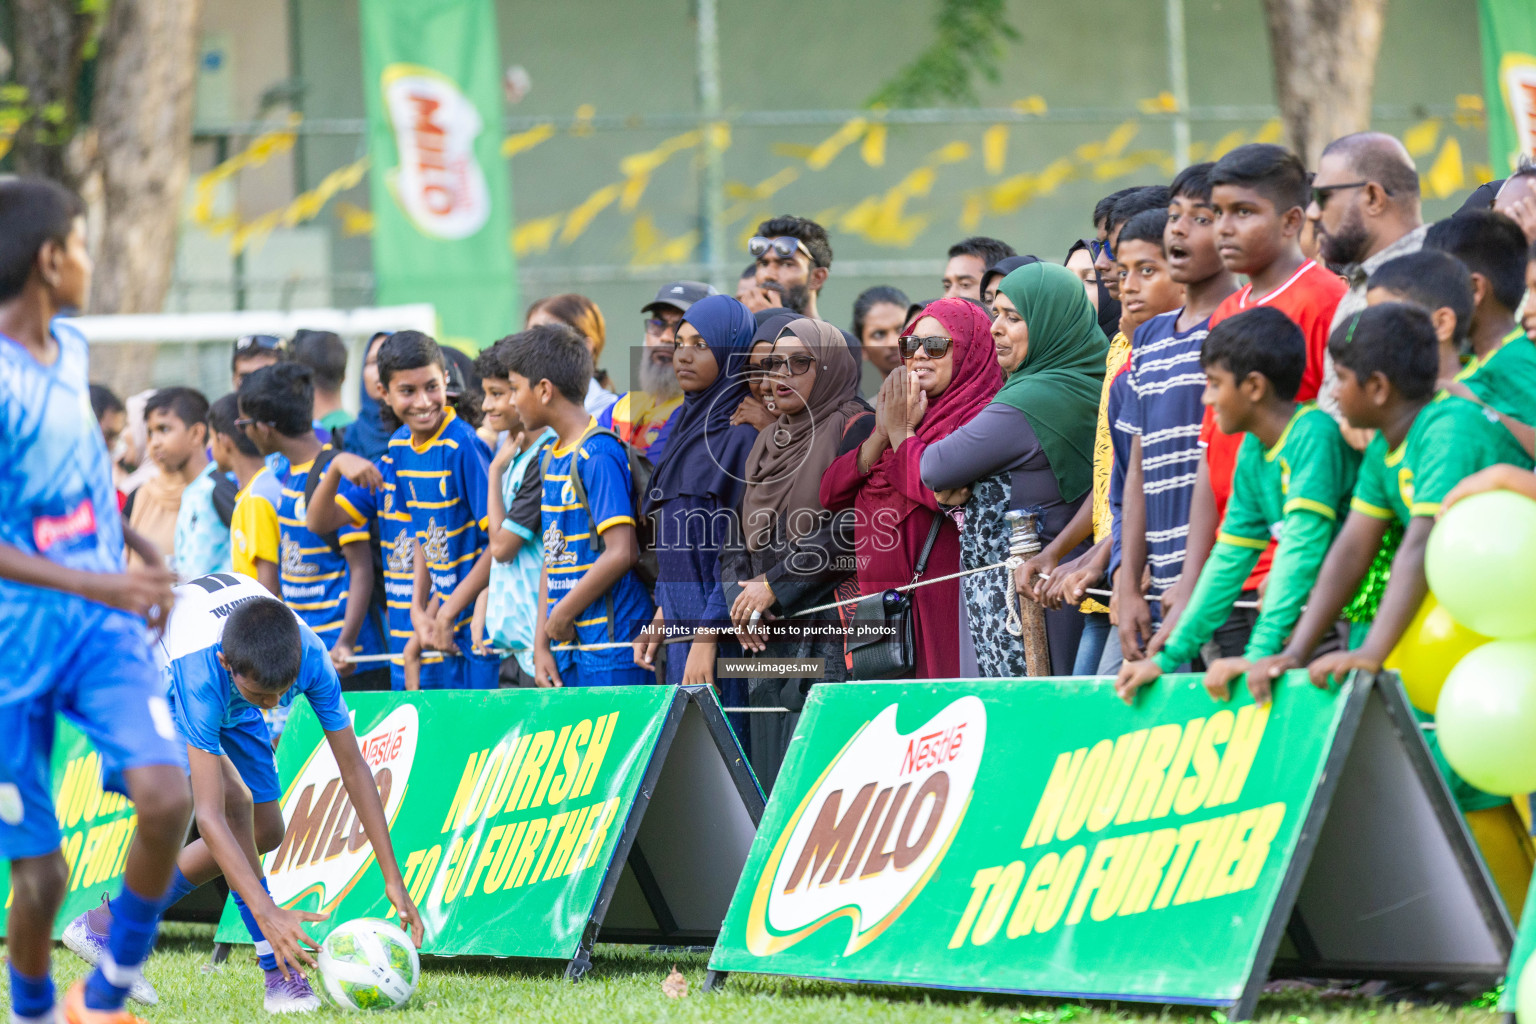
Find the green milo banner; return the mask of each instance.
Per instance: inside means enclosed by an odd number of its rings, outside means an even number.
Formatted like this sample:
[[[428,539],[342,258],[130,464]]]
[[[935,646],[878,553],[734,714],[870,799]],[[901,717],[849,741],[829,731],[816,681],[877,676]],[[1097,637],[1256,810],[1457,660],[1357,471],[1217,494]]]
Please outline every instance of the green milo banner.
[[[1521,154],[1536,159],[1536,17],[1529,0],[1479,0],[1479,19],[1489,131],[1489,156],[1497,177],[1513,172]]]
[[[370,0],[360,5],[365,95],[368,118],[376,300],[381,304],[434,302],[440,319],[442,337],[473,352],[513,329],[519,304],[514,260],[510,246],[511,209],[509,172],[501,152],[503,95],[493,0]]]
[[[580,943],[677,693],[676,688],[655,686],[581,689],[348,694],[355,732],[390,821],[392,841],[405,881],[427,927],[423,953],[570,959]],[[306,703],[299,701],[277,749],[285,832],[280,845],[263,859],[272,898],[281,905],[330,913],[319,934],[348,919],[370,916],[394,918],[376,862],[344,788],[326,737]],[[223,943],[251,941],[231,903],[227,905],[216,938]]]
[[[813,689],[710,963],[712,988],[724,972],[740,971],[959,989],[1230,1006],[1246,1018],[1277,954],[1298,958],[1313,976],[1389,977],[1407,963],[1484,977],[1500,974],[1509,935],[1445,787],[1435,774],[1395,679],[1358,679],[1326,692],[1296,672],[1279,683],[1272,706],[1257,707],[1240,686],[1231,702],[1214,702],[1195,675],[1167,675],[1129,707],[1114,697],[1111,678],[847,684]],[[1403,937],[1427,933],[1447,937],[1443,948],[1403,950]],[[1436,908],[1410,896],[1427,885],[1445,897]],[[1412,834],[1413,857],[1395,865],[1405,835]],[[1315,848],[1334,860],[1306,875]],[[1326,818],[1336,793],[1351,809]]]
[[[54,935],[56,939],[76,916],[99,905],[103,895],[116,896],[121,887],[121,875],[138,821],[132,805],[125,797],[102,791],[100,758],[80,731],[60,717],[51,763],[55,814],[62,831],[62,851],[69,867],[66,895],[55,924]],[[5,907],[8,911],[12,902],[9,863],[0,858],[0,889],[5,895]],[[5,919],[0,916],[0,935],[4,935]]]

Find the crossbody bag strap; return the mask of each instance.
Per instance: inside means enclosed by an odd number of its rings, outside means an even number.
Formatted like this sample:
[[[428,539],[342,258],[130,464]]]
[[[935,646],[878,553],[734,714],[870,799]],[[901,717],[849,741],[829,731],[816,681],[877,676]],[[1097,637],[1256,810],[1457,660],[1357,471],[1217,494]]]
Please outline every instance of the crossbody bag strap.
[[[935,512],[932,524],[914,571],[910,585],[916,583],[925,571],[933,547],[939,534],[945,515],[940,512]]]

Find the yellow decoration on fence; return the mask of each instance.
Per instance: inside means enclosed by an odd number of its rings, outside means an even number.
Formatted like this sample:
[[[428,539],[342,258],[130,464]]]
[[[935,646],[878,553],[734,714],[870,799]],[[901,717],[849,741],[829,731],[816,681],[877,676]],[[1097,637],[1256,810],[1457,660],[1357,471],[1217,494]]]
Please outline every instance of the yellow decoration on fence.
[[[652,217],[648,213],[636,217],[631,231],[632,251],[630,266],[651,266],[680,263],[686,261],[696,247],[698,239],[698,231],[690,231],[674,238],[668,238],[658,230]]]
[[[300,194],[284,207],[237,226],[231,223],[236,218],[226,218],[210,230],[219,235],[232,228],[229,247],[232,254],[238,254],[253,245],[259,245],[277,227],[293,227],[316,217],[334,196],[359,184],[367,173],[371,159],[366,157],[330,172],[315,188]]]
[[[1037,94],[1013,101],[1011,108],[1019,113],[1033,115],[1044,115],[1049,111],[1044,97]]]
[[[999,124],[988,127],[983,134],[983,163],[987,173],[995,175],[1001,173],[1005,166],[1009,136],[1009,129],[1007,125]]]
[[[562,245],[568,245],[581,235],[600,212],[615,201],[620,195],[621,187],[617,182],[597,189],[567,214],[559,239]]]
[[[553,215],[531,220],[522,221],[515,226],[511,234],[511,244],[515,254],[520,257],[532,253],[540,253],[548,251],[564,217],[563,212]]]
[[[1432,199],[1447,198],[1466,186],[1466,177],[1460,144],[1453,135],[1446,139],[1435,161],[1422,177],[1425,197]]]
[[[1281,143],[1283,139],[1283,127],[1279,118],[1272,118],[1263,125],[1253,138],[1252,142],[1274,144]]]
[[[205,227],[214,223],[213,205],[217,186],[247,168],[261,166],[274,155],[292,150],[297,137],[295,129],[303,121],[302,114],[292,113],[287,120],[287,127],[264,133],[256,137],[246,149],[224,161],[195,179],[193,185],[194,197],[189,216],[194,223]]]
[[[1179,109],[1178,102],[1171,92],[1164,90],[1156,96],[1139,100],[1137,104],[1139,110],[1143,113],[1151,115],[1167,113],[1177,113]]]
[[[1438,118],[1430,118],[1405,130],[1402,136],[1402,141],[1410,156],[1416,158],[1423,156],[1433,151],[1438,141],[1443,122]]]
[[[544,123],[520,133],[509,136],[502,142],[502,156],[509,159],[520,153],[530,150],[551,138],[557,133],[555,126],[549,123]]]
[[[1486,110],[1483,98],[1480,94],[1458,94],[1455,101],[1457,111],[1453,118],[1459,126],[1482,130],[1486,125]]]
[[[591,121],[595,115],[595,106],[589,103],[583,103],[577,107],[574,115],[575,119],[569,130],[571,135],[579,137],[590,136],[593,132]]]
[[[878,123],[871,125],[866,133],[861,146],[861,158],[868,167],[883,167],[886,158],[887,128],[885,124]]]
[[[334,212],[339,220],[343,237],[355,237],[370,234],[374,226],[374,218],[372,212],[349,202],[341,201],[336,204]]]
[[[869,123],[864,117],[856,117],[851,119],[830,136],[817,145],[806,158],[806,165],[813,170],[821,170],[828,166],[843,149],[862,138]]]

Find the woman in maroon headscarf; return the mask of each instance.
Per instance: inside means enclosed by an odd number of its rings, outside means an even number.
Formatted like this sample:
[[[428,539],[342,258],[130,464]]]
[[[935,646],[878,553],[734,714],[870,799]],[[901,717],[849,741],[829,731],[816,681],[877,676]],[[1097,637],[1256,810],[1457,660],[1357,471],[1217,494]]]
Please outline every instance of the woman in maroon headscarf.
[[[859,593],[870,594],[909,583],[936,516],[941,526],[923,575],[927,579],[959,572],[959,531],[940,506],[964,503],[964,493],[938,495],[923,486],[920,474],[921,455],[929,443],[944,437],[973,418],[996,395],[1003,381],[985,312],[968,300],[948,297],[929,304],[903,331],[900,341],[903,364],[887,377],[876,401],[876,426],[867,441],[833,461],[821,479],[820,500],[830,512],[853,507],[857,513],[855,536]],[[957,580],[923,587],[913,592],[916,678],[951,678],[959,673]]]

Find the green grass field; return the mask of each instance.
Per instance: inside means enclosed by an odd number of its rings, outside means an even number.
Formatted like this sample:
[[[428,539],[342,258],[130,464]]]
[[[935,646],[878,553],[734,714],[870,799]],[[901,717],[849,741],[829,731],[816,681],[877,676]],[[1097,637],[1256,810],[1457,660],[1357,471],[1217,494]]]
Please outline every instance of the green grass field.
[[[1124,1021],[1163,1024],[1223,1024],[1225,1017],[1199,1009],[1102,1004],[1089,1005],[870,986],[864,987],[734,975],[720,994],[700,993],[707,961],[706,954],[663,955],[623,946],[598,946],[591,974],[579,984],[570,984],[554,969],[539,973],[501,969],[482,960],[460,967],[450,960],[431,960],[410,1008],[390,1021],[481,1022],[510,1017],[573,1024],[624,1022],[741,1022],[745,1024],[851,1024],[876,1021],[930,1024],[1110,1024]],[[161,993],[158,1007],[136,1010],[152,1022],[200,1024],[273,1021],[261,1008],[260,975],[247,947],[239,947],[220,971],[204,973],[212,943],[212,927],[170,924],[145,972]],[[1462,1004],[1418,1005],[1353,998],[1324,998],[1312,993],[1290,993],[1265,998],[1256,1020],[1283,1024],[1497,1024],[1496,1012]],[[60,946],[55,961],[55,976],[61,988],[84,974],[84,965]],[[662,981],[674,963],[689,981],[689,995],[676,1000],[663,994]],[[308,1018],[330,1020],[343,1015],[328,1008]]]

